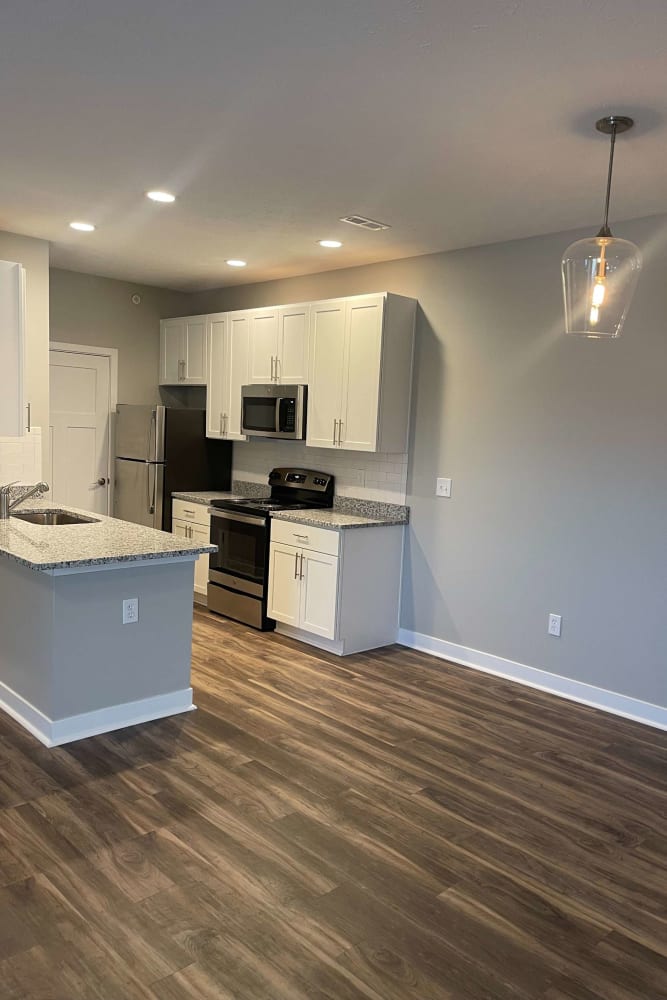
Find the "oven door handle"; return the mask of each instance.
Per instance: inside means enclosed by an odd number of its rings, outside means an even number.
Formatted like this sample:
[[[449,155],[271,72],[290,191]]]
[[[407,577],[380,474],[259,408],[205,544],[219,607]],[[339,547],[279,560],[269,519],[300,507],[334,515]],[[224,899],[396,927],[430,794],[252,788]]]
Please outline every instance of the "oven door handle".
[[[265,518],[262,516],[255,516],[232,512],[229,512],[216,509],[211,509],[211,516],[227,520],[240,522],[260,526],[265,522]]]

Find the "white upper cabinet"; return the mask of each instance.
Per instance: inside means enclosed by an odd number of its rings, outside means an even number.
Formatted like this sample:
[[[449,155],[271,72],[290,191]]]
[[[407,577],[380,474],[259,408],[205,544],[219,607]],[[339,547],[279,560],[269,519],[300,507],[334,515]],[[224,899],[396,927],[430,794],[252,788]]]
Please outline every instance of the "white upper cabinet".
[[[162,320],[160,324],[160,364],[159,381],[161,385],[207,385],[207,361],[206,316],[196,316]]]
[[[338,424],[341,410],[345,344],[345,325],[346,305],[345,300],[329,300],[311,305],[310,340],[310,360],[308,384],[307,445],[321,447],[336,447]]]
[[[207,335],[209,350],[207,405],[207,437],[231,440],[247,440],[241,433],[241,385],[248,383],[249,361],[249,314],[241,312],[209,315],[207,319]]]
[[[415,300],[389,294],[378,294],[314,303],[311,307],[307,445],[370,452],[404,453],[407,449],[415,314]]]
[[[306,384],[308,377],[308,330],[309,304],[297,305],[250,311],[250,383]]]
[[[278,351],[278,308],[267,310],[253,310],[249,312],[250,322],[250,363],[249,382],[262,384],[276,381],[275,370]]]
[[[317,302],[165,320],[161,321],[160,385],[207,385],[207,437],[246,441],[241,432],[241,386],[252,383],[308,384],[307,445],[370,452],[405,453],[407,446],[416,301],[386,292]]]
[[[308,380],[309,325],[310,309],[309,303],[290,306],[284,306],[279,309],[279,325],[277,363],[277,371],[278,381],[284,384],[306,384]]]
[[[28,404],[24,405],[24,334],[25,312],[25,268],[19,263],[0,261],[0,436],[21,437],[28,428],[27,421]]]

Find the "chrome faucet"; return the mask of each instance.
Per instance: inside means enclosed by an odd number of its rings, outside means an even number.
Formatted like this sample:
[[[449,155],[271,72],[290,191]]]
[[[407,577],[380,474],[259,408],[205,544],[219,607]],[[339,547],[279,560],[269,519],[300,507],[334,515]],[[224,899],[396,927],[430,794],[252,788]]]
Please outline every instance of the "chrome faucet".
[[[10,488],[15,485],[19,481],[15,481],[0,487],[0,520],[8,519],[12,510],[17,506],[38,493],[42,493],[47,492],[50,488],[47,483],[41,482],[28,490],[22,495],[10,503]]]

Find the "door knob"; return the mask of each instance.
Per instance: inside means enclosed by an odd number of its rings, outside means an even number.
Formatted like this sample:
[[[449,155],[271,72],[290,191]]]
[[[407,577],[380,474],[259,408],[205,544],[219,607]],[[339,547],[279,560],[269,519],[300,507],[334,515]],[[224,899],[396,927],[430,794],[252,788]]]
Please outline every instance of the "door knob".
[[[103,486],[107,485],[108,481],[108,479],[104,477],[99,477],[95,485],[99,486]]]

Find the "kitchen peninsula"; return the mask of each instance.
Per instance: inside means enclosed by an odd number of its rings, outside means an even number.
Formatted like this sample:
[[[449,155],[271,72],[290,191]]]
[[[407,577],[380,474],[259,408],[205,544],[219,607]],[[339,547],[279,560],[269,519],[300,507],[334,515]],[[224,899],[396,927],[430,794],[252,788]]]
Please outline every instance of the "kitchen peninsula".
[[[213,546],[194,543],[170,534],[96,514],[58,508],[90,520],[72,524],[38,524],[20,519],[22,513],[54,510],[53,505],[41,500],[27,505],[0,524],[0,706],[48,747],[194,709],[190,684],[192,605],[194,562],[201,553],[215,551]],[[138,618],[122,624],[127,612],[123,602],[137,600]]]

